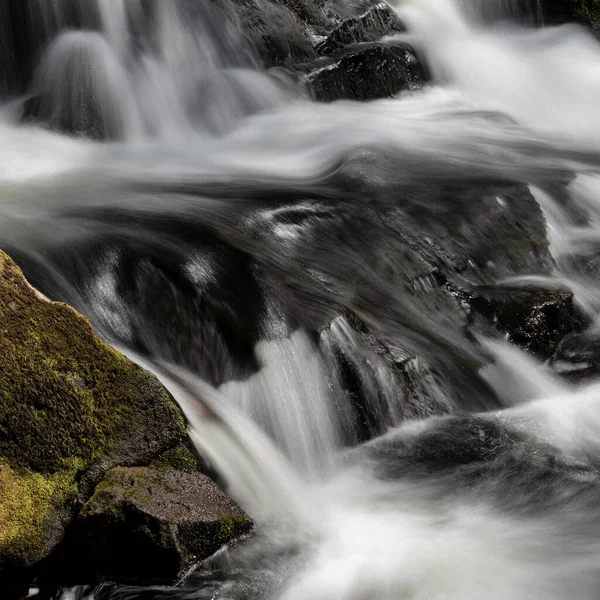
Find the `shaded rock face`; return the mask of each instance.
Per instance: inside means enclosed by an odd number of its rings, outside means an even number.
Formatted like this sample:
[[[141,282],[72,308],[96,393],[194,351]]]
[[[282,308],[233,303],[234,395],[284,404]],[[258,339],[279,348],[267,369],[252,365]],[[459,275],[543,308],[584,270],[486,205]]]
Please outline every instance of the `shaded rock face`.
[[[8,579],[35,572],[35,568],[61,541],[69,524],[109,469],[118,466],[144,465],[154,461],[157,467],[169,466],[172,491],[176,481],[183,486],[186,481],[178,479],[177,470],[199,469],[200,465],[184,444],[186,433],[184,420],[174,401],[154,377],[102,342],[86,319],[64,304],[51,302],[30,287],[21,272],[7,255],[0,253],[0,445],[0,579]],[[205,478],[199,478],[192,489],[205,491],[197,501],[219,499],[221,509],[226,504]],[[204,548],[217,548],[221,539],[216,533],[212,547],[207,540]],[[136,526],[126,520],[121,524],[125,531]]]
[[[251,523],[238,507],[206,476],[197,472],[184,472],[169,468],[116,468],[109,470],[79,514],[72,533],[70,550],[72,558],[85,557],[77,573],[100,573],[113,580],[141,580],[145,582],[164,583],[172,581],[195,563],[210,556],[223,545],[238,536],[251,530]]]

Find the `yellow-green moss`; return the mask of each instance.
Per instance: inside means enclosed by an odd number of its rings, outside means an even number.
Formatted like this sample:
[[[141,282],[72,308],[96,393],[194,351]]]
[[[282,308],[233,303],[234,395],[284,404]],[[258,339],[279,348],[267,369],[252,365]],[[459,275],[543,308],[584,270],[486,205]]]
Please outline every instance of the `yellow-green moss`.
[[[233,515],[223,518],[217,522],[215,536],[220,544],[225,544],[241,534],[249,531],[252,527],[251,521],[243,515]]]
[[[66,499],[77,492],[74,476],[78,468],[78,464],[52,475],[44,475],[30,471],[15,472],[5,461],[0,461],[0,565],[8,564],[14,567],[24,567],[44,558],[52,544],[59,538],[64,525],[62,511]]]
[[[185,443],[183,443],[172,449],[168,450],[164,453],[150,465],[160,469],[167,469],[169,468],[190,473],[197,472],[200,468],[200,464],[192,449]]]

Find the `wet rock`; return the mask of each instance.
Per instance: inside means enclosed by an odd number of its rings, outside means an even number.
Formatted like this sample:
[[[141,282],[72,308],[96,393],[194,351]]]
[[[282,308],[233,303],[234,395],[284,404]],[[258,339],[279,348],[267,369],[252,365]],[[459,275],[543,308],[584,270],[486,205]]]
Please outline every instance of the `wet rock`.
[[[417,478],[446,474],[457,475],[463,468],[479,463],[489,463],[501,457],[514,446],[520,436],[491,419],[475,415],[451,415],[430,420],[421,424],[396,429],[351,451],[348,455],[351,460],[366,462],[377,475],[383,478]]]
[[[354,315],[348,312],[335,318],[320,334],[320,347],[329,365],[328,372],[334,376],[333,385],[339,386],[339,393],[346,398],[346,410],[342,412],[348,445],[371,439],[406,420],[451,412],[452,408],[438,386],[433,374],[424,361],[413,354],[398,348],[390,347],[375,335]]]
[[[311,21],[315,18],[324,23],[325,19],[318,10],[311,10],[309,4],[305,7],[303,2],[294,3],[296,10],[291,10],[287,2],[275,0],[214,0],[232,22],[243,28],[251,44],[264,66],[269,67],[288,63],[303,62],[315,58],[317,54],[309,30],[307,19]]]
[[[348,14],[343,14],[339,16],[334,26],[324,35],[325,39],[316,46],[317,52],[322,55],[331,53],[345,46],[362,42],[375,42],[387,35],[405,31],[405,28],[394,11],[384,2],[373,3],[369,2],[358,6]]]
[[[574,382],[579,382],[600,377],[600,336],[591,331],[584,333],[574,333],[567,336],[560,342],[550,363],[551,367],[564,378]]]
[[[572,292],[563,289],[499,285],[478,288],[468,295],[466,301],[469,306],[469,327],[472,332],[483,335],[502,335],[512,343],[542,359],[548,359],[553,355],[563,337],[579,329],[584,322],[574,303]]]
[[[549,274],[554,266],[548,247],[545,219],[539,206],[526,185],[484,177],[475,178],[469,173],[440,165],[435,177],[431,177],[433,166],[428,164],[421,172],[419,163],[411,164],[411,170],[399,169],[393,156],[370,149],[358,151],[349,157],[337,175],[335,182],[353,201],[373,206],[385,228],[392,231],[424,261],[415,274],[414,280],[430,278],[436,271],[449,280],[460,278],[470,285],[487,285],[504,278],[520,275]]]
[[[412,48],[405,44],[359,44],[346,47],[342,50],[301,67],[304,74],[303,78],[311,94],[316,100],[328,102],[341,99],[364,101],[392,97],[402,91],[419,89],[427,79],[426,73]]]
[[[0,579],[11,578],[35,565],[45,558],[60,541],[68,524],[106,471],[113,466],[147,464],[166,451],[181,444],[186,434],[185,422],[176,404],[155,378],[103,343],[83,317],[66,305],[49,301],[29,286],[22,273],[6,254],[0,253],[0,439]]]
[[[457,275],[472,283],[489,284],[502,278],[522,275],[550,273],[553,263],[548,248],[545,220],[539,206],[525,185],[508,182],[447,182],[415,186],[405,197],[406,213],[412,220],[403,219],[419,236],[423,234],[443,274],[451,280]],[[397,218],[390,223],[397,224]]]
[[[404,27],[393,10],[385,2],[370,0],[214,0],[229,18],[242,24],[263,62],[268,67],[285,64],[302,63],[322,55],[329,54],[348,45],[363,42],[375,42],[387,35],[404,31]]]
[[[227,543],[251,530],[252,525],[244,513],[205,475],[195,472],[188,473],[168,468],[114,468],[108,472],[78,516],[72,550],[84,558],[82,568],[115,580],[139,579],[145,582],[170,582],[197,562],[206,558]]]
[[[406,172],[396,170],[379,154],[372,161],[353,156],[336,175],[336,189],[341,189],[348,200],[343,202],[323,198],[290,202],[288,208],[270,212],[273,218],[261,221],[252,232],[286,267],[283,278],[278,270],[273,273],[274,288],[297,323],[307,329],[321,331],[328,354],[334,356],[333,365],[352,411],[349,430],[358,431],[362,440],[376,432],[375,422],[390,424],[415,416],[459,410],[483,410],[498,406],[498,400],[476,374],[486,361],[467,330],[467,310],[456,290],[493,284],[501,278],[535,273],[550,274],[553,263],[548,248],[545,223],[539,207],[525,186],[499,181],[409,181]],[[413,382],[425,372],[438,386],[443,380],[445,403],[414,390]],[[350,331],[333,331],[339,315],[358,317],[367,334],[350,322]],[[276,235],[286,228],[295,235]]]

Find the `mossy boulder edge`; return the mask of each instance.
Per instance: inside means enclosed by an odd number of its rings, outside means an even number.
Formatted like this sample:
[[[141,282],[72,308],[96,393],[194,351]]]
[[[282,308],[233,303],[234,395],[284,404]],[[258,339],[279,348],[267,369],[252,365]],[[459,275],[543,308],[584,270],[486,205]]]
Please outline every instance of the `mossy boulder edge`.
[[[43,560],[60,541],[67,525],[93,493],[96,485],[111,467],[146,465],[170,450],[180,447],[186,436],[185,422],[177,405],[155,377],[130,361],[102,341],[85,318],[67,305],[49,301],[29,285],[21,271],[7,255],[0,251],[0,579],[9,578]]]

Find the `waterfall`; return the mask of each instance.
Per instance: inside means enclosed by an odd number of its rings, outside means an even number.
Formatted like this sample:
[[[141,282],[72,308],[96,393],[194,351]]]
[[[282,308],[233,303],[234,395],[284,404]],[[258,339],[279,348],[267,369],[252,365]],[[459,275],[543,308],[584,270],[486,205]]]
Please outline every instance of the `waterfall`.
[[[343,28],[348,13],[367,4],[331,2],[336,28],[322,25],[328,16],[314,2],[154,0],[29,0],[0,4],[0,134],[0,242],[39,290],[81,311],[105,339],[157,375],[183,409],[192,441],[232,496],[257,523],[256,536],[212,558],[178,588],[106,586],[65,590],[61,600],[205,599],[215,597],[338,600],[592,599],[598,595],[600,539],[597,382],[574,383],[576,373],[590,367],[553,348],[551,356],[525,354],[505,331],[502,341],[487,339],[499,318],[478,331],[473,298],[518,284],[572,291],[580,326],[572,344],[597,337],[600,164],[600,44],[579,26],[545,27],[544,4],[537,0],[397,0],[388,16],[406,25],[355,45],[362,13]],[[422,61],[430,81],[408,86],[397,95],[368,102],[312,100],[309,77],[335,74],[353,52],[382,52],[388,67],[401,50],[407,65]],[[350,39],[349,48],[323,52],[325,40]],[[277,30],[298,53],[287,56]]]

